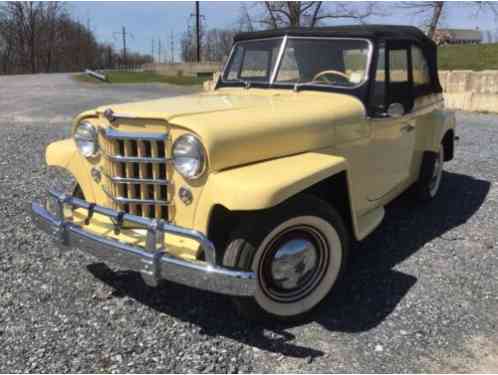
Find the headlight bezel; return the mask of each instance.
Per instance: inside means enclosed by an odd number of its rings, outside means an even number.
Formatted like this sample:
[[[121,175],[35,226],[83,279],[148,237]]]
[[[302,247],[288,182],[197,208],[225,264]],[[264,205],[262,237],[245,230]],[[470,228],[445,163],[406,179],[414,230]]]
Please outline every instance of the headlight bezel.
[[[87,121],[83,121],[77,125],[74,130],[73,134],[73,138],[80,154],[89,159],[94,158],[99,155],[100,150],[100,146],[98,140],[98,131],[96,126],[91,123]],[[93,142],[93,148],[92,152],[88,152],[84,150],[80,142]],[[86,137],[86,140],[82,135],[78,136],[78,132],[84,128],[90,135],[90,137]]]
[[[177,138],[174,142],[172,146],[172,163],[176,171],[182,176],[188,180],[195,180],[203,176],[207,168],[207,161],[208,163],[207,153],[203,144],[199,137],[194,134],[190,133],[185,133]],[[177,159],[178,156],[175,155],[175,151],[179,143],[186,141],[196,146],[200,159],[201,166],[195,174],[191,175],[186,174],[184,170],[183,170],[178,166]]]

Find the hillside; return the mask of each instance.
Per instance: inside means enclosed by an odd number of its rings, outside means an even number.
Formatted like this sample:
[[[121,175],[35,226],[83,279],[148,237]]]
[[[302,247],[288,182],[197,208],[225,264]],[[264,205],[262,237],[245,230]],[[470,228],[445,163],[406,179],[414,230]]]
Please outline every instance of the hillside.
[[[498,71],[498,43],[493,44],[469,45],[454,45],[442,46],[438,48],[438,65],[440,70],[473,70],[475,71],[493,69]]]

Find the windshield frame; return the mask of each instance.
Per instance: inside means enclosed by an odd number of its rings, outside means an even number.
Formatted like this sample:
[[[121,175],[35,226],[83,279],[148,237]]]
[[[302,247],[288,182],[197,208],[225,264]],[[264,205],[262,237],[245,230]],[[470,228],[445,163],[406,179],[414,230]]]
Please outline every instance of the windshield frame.
[[[224,85],[229,86],[235,86],[246,85],[257,87],[280,88],[293,88],[297,86],[300,88],[314,87],[322,90],[327,89],[354,90],[367,84],[370,79],[370,72],[373,58],[374,46],[373,42],[369,38],[353,37],[334,37],[300,36],[290,36],[286,35],[277,37],[252,39],[234,43],[228,58],[223,68],[219,82]],[[285,50],[286,50],[289,39],[300,40],[348,40],[363,41],[367,43],[368,47],[368,52],[365,70],[364,79],[359,83],[353,86],[346,86],[330,84],[314,83],[301,83],[275,82],[279,72]],[[224,79],[231,64],[234,53],[238,45],[242,43],[254,42],[258,42],[275,39],[282,39],[276,61],[270,76],[270,81],[228,80]]]

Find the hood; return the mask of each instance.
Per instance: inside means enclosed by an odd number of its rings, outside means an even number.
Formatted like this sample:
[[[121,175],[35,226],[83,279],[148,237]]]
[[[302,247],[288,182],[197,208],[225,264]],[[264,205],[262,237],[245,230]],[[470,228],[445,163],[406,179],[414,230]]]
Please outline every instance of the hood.
[[[295,92],[287,90],[253,89],[233,88],[206,93],[134,103],[102,107],[97,110],[101,112],[110,107],[116,113],[122,113],[136,117],[165,119],[172,126],[183,128],[196,134],[202,141],[207,151],[210,169],[215,171],[263,160],[294,154],[331,146],[334,142],[334,134],[339,126],[347,126],[365,120],[364,106],[358,99],[352,96],[327,92],[305,91]]]
[[[264,105],[268,103],[269,97],[265,95],[247,95],[240,91],[238,95],[230,94],[222,94],[218,91],[215,92],[203,93],[180,96],[137,102],[103,106],[98,108],[96,112],[103,113],[106,109],[110,108],[116,113],[131,115],[138,118],[148,118],[161,119],[170,122],[181,117],[216,112],[232,111],[250,107]]]

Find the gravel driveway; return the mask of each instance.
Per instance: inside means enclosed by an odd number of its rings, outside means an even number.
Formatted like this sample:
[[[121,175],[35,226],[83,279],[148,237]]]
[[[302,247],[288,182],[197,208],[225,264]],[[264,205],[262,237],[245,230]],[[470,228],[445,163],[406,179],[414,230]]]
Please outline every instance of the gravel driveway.
[[[192,89],[161,85],[93,86],[72,81],[67,75],[0,77],[0,372],[229,372],[270,371],[345,372],[498,371],[498,232],[498,148],[498,116],[458,113],[458,132],[461,138],[454,161],[448,162],[440,197],[428,206],[415,206],[406,195],[390,204],[383,224],[361,244],[355,245],[351,264],[341,292],[331,296],[310,321],[294,326],[263,326],[239,320],[228,298],[171,284],[158,289],[148,288],[135,273],[115,271],[79,252],[60,254],[50,239],[31,225],[27,206],[33,198],[42,196],[50,182],[44,162],[44,149],[47,144],[68,134],[70,116],[97,105],[186,93]]]

